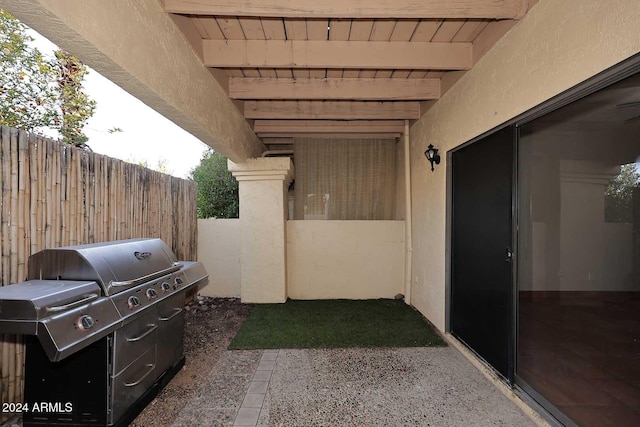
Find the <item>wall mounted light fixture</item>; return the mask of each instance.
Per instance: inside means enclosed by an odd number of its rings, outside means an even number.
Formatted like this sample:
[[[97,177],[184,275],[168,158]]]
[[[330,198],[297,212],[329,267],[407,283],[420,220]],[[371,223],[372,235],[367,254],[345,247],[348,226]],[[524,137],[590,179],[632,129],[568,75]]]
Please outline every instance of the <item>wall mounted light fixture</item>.
[[[436,165],[440,164],[440,160],[441,160],[440,156],[438,153],[438,149],[436,148],[431,144],[430,143],[427,149],[424,153],[431,165],[431,170],[433,173],[434,169],[434,162]]]

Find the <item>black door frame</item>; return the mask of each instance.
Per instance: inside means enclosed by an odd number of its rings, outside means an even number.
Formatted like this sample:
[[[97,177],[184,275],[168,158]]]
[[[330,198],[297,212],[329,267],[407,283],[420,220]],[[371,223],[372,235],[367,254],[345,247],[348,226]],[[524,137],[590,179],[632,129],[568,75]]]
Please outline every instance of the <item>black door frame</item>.
[[[518,159],[519,155],[518,144],[520,127],[525,124],[635,74],[640,73],[640,53],[631,57],[611,67],[502,124],[489,130],[474,138],[446,152],[446,186],[445,247],[445,331],[451,333],[451,310],[452,264],[453,184],[452,157],[453,153],[481,140],[486,137],[507,127],[513,127],[513,164],[512,195],[512,288],[513,300],[511,334],[511,352],[510,375],[507,379],[509,384],[519,396],[542,414],[546,420],[555,425],[575,426],[574,422],[569,419],[516,375],[517,369],[516,363],[518,315],[517,292],[518,256],[517,251],[518,245]],[[473,349],[468,349],[477,356],[482,359]],[[487,364],[492,370],[497,371]]]

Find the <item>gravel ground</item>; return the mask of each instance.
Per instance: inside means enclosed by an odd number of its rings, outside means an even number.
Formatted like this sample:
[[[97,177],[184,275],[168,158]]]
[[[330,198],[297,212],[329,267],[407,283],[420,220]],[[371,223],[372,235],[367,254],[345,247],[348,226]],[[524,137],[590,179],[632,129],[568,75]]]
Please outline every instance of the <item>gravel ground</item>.
[[[212,298],[197,296],[186,307],[184,344],[186,360],[185,365],[158,395],[139,415],[130,425],[134,427],[167,426],[172,424],[182,409],[194,398],[211,369],[219,360],[236,333],[251,311],[252,306],[240,303],[239,299]]]

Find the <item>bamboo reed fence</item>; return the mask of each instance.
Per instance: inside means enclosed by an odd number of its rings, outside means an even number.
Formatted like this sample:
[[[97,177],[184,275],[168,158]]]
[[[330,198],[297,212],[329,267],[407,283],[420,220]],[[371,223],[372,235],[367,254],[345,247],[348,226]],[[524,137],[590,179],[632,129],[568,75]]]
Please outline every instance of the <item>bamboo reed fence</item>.
[[[0,280],[2,286],[26,280],[28,256],[45,248],[140,237],[158,237],[164,240],[181,260],[195,260],[197,252],[197,183],[173,177],[135,165],[12,128],[0,126]],[[24,359],[24,343],[19,335],[0,335],[0,404],[22,402]],[[0,422],[7,421],[13,414],[0,412]]]

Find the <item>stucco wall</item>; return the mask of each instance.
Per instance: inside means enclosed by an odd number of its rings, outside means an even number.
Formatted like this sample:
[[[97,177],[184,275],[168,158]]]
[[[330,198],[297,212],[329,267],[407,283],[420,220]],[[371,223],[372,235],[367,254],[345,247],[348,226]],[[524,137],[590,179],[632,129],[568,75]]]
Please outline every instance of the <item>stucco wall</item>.
[[[404,268],[404,221],[305,221],[287,221],[287,247],[288,297],[294,299],[333,299],[340,298],[351,299],[392,298],[397,294],[403,292]]]
[[[202,289],[201,293],[208,296],[221,297],[240,297],[240,226],[239,219],[198,219],[198,260],[203,263],[209,275],[209,285]]]
[[[640,51],[640,2],[636,0],[619,0],[612,2],[597,0],[540,0],[490,51],[411,128],[411,155],[413,215],[413,277],[412,304],[441,330],[445,329],[445,249],[446,158],[432,174],[425,164],[422,153],[430,142],[443,153],[512,118]]]

